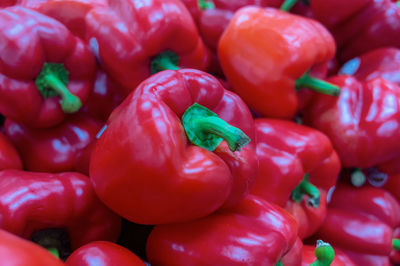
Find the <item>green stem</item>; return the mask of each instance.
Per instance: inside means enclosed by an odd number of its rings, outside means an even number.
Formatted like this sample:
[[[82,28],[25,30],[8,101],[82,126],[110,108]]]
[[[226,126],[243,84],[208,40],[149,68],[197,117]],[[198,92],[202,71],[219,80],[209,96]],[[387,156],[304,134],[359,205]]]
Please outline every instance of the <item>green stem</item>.
[[[275,265],[276,266],[283,266],[282,262],[281,261],[280,259]]]
[[[201,10],[211,9],[215,9],[215,4],[211,1],[202,0],[198,0],[198,5]]]
[[[299,0],[285,0],[283,4],[280,6],[280,10],[288,12],[298,1]]]
[[[68,72],[65,68],[63,64],[53,63],[45,63],[42,68],[40,73],[36,79],[36,85],[39,91],[44,98],[59,96],[61,97],[61,106],[62,110],[66,113],[73,113],[77,111],[81,108],[82,104],[81,100],[70,92],[67,87],[68,81]]]
[[[356,187],[361,187],[364,183],[365,185],[366,180],[367,180],[365,175],[360,168],[356,168],[352,171],[351,176],[351,181],[352,185]]]
[[[176,65],[178,65],[179,57],[177,54],[171,51],[165,51],[153,58],[150,65],[151,74],[154,74],[161,71],[166,70],[177,70],[181,69]]]
[[[315,78],[314,78],[309,75],[309,71],[308,71],[302,76],[296,80],[295,86],[296,90],[298,90],[302,88],[307,88],[317,92],[325,94],[334,96],[338,96],[340,93],[340,88],[337,86],[322,80]]]
[[[291,196],[293,201],[297,202],[301,202],[303,195],[308,195],[309,197],[308,203],[315,208],[318,208],[320,201],[320,192],[317,187],[316,187],[312,184],[309,181],[309,175],[307,174],[306,173],[303,179],[297,187],[292,191],[292,195]]]
[[[335,254],[334,250],[330,244],[326,243],[321,240],[317,240],[317,244],[316,248],[314,252],[316,259],[313,263],[310,264],[310,266],[329,266],[333,262]]]
[[[396,1],[398,2],[396,3],[399,8],[400,8],[400,1]]]
[[[394,250],[399,251],[400,251],[400,239],[395,238],[393,239],[392,240],[392,246]]]
[[[53,248],[47,248],[47,250],[57,258],[58,258],[59,260],[60,256],[59,252],[57,248],[51,247]]]
[[[230,125],[208,109],[196,103],[186,110],[182,118],[182,122],[189,140],[194,144],[212,151],[220,144],[222,140],[226,140],[231,151],[238,151],[250,142],[250,138],[242,131],[240,129]]]

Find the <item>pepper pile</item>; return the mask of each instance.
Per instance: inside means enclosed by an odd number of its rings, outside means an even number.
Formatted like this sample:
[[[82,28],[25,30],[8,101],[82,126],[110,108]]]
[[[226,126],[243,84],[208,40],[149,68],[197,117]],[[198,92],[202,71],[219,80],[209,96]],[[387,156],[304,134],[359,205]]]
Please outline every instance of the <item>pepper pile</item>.
[[[110,0],[1,0],[0,6],[0,264],[8,266],[43,265],[93,266],[98,265],[321,265],[338,265],[387,266],[400,264],[400,1],[388,0]]]

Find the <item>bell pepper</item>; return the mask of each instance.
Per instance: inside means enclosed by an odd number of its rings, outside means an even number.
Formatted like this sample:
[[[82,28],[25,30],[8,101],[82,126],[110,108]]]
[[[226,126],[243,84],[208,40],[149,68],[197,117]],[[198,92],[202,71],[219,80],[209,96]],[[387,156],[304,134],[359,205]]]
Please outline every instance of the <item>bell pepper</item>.
[[[226,76],[235,91],[253,108],[262,115],[275,118],[293,118],[298,110],[298,98],[295,90],[303,88],[308,88],[332,95],[337,95],[341,92],[338,87],[311,77],[308,72],[313,65],[325,63],[332,59],[335,53],[335,43],[329,32],[320,24],[316,21],[296,15],[290,14],[273,8],[246,7],[237,11],[221,38],[218,47],[218,53],[221,65]]]
[[[22,162],[17,150],[13,145],[7,138],[4,134],[0,132],[0,172],[1,170],[10,169],[22,169],[23,167]]]
[[[76,250],[69,256],[64,265],[67,266],[83,266],[106,265],[118,265],[141,266],[145,266],[145,263],[138,257],[127,249],[119,245],[115,244],[111,242],[103,241],[95,241],[90,243],[83,246]]]
[[[4,266],[44,266],[42,265],[60,266],[64,265],[61,260],[58,259],[49,252],[43,248],[29,241],[25,240],[3,230],[0,230],[0,249],[1,265]]]
[[[356,264],[344,253],[338,249],[334,248],[328,243],[318,240],[316,246],[304,245],[302,249],[303,254],[302,258],[303,258],[301,266],[323,266],[327,265],[336,266],[356,266]]]
[[[85,18],[89,10],[97,6],[106,6],[108,1],[106,0],[18,0],[19,4],[24,7],[32,9],[47,16],[51,17],[59,21],[65,25],[73,34],[81,38],[85,38],[86,31]]]
[[[120,87],[102,70],[99,68],[96,74],[96,78],[93,90],[91,94],[81,111],[87,113],[91,116],[101,121],[106,121],[113,110],[122,102],[123,98]]]
[[[303,239],[312,235],[323,222],[326,214],[326,194],[336,183],[341,167],[339,159],[328,138],[322,133],[316,130],[290,121],[260,118],[255,120],[257,153],[257,157],[259,161],[259,172],[250,193],[257,195],[286,209],[295,217],[299,224],[299,237]]]
[[[336,187],[329,205],[327,217],[317,233],[316,237],[330,243],[343,251],[358,265],[390,265],[390,261],[389,256],[393,249],[400,250],[399,240],[394,237],[394,229],[400,226],[400,205],[390,193],[382,189],[369,186],[364,186],[359,188],[355,188],[348,184],[341,183]]]
[[[324,95],[315,95],[311,102],[305,110],[303,120],[305,123],[325,133],[331,140],[335,149],[338,153],[344,167],[351,167],[368,168],[388,161],[400,155],[400,143],[398,140],[400,137],[400,111],[397,109],[400,104],[400,88],[395,84],[381,78],[376,78],[363,82],[349,76],[341,75],[329,79],[329,81],[338,85],[341,89],[341,94],[338,98],[328,97]]]
[[[178,69],[178,67],[186,67],[206,70],[208,62],[208,54],[190,14],[180,0],[155,0],[151,1],[143,0],[136,1],[130,0],[120,0],[118,1],[110,1],[108,7],[97,7],[90,10],[86,17],[87,28],[86,38],[105,71],[124,88],[125,96],[133,90],[144,80],[154,73],[166,69]]]
[[[328,26],[337,41],[339,52],[338,54],[342,62],[346,61],[359,55],[377,48],[391,46],[396,47],[400,47],[400,41],[398,37],[400,33],[400,7],[399,1],[387,0],[374,1],[372,0],[357,0],[353,1],[333,0],[310,0],[310,4],[313,11],[314,16]]]
[[[298,237],[297,237],[296,241],[290,250],[282,257],[281,261],[282,265],[300,266],[302,262],[303,253],[302,252],[303,244],[302,240]]]
[[[2,0],[0,3],[0,8],[2,8],[10,6],[15,5],[17,0]]]
[[[297,224],[293,217],[283,209],[258,197],[250,195],[234,207],[226,210],[222,210],[211,215],[191,222],[165,225],[157,225],[151,233],[146,246],[147,256],[151,265],[206,265],[211,263],[215,265],[278,265],[280,259],[295,243],[297,232]]]
[[[90,167],[90,176],[97,194],[104,203],[121,216],[135,223],[146,224],[156,224],[187,221],[208,215],[222,206],[234,205],[246,195],[257,174],[258,162],[256,158],[254,141],[249,142],[254,136],[254,123],[249,109],[237,95],[224,89],[217,79],[204,72],[191,69],[164,71],[154,75],[140,84],[110,116],[106,129],[100,137],[92,156]]]
[[[372,79],[378,77],[380,77],[397,84],[400,87],[400,49],[395,48],[391,47],[384,47],[386,48],[381,48],[370,51],[362,55],[352,59],[345,63],[340,69],[339,74],[350,75],[358,79],[363,81]]]
[[[67,119],[61,124],[51,128],[41,129],[29,128],[20,123],[15,122],[10,120],[6,120],[5,125],[5,131],[7,136],[18,150],[24,163],[25,170],[39,172],[51,172],[53,173],[71,171],[77,171],[77,165],[82,165],[82,161],[87,164],[86,169],[89,169],[90,153],[88,158],[82,157],[84,151],[96,138],[97,134],[103,125],[96,120],[84,114],[78,114]]]
[[[78,111],[86,100],[92,90],[95,73],[95,61],[90,51],[82,41],[73,35],[59,22],[34,11],[17,6],[13,6],[0,10],[0,56],[1,60],[0,69],[0,113],[13,120],[35,127],[50,127],[62,122],[66,115]]]
[[[9,232],[27,239],[32,239],[44,246],[58,249],[62,258],[68,252],[68,242],[72,251],[87,243],[98,240],[115,241],[119,234],[121,219],[108,209],[97,199],[88,177],[78,173],[69,172],[57,174],[27,172],[19,170],[2,170],[0,174],[0,214],[1,218],[0,228]],[[65,242],[67,246],[62,246]]]

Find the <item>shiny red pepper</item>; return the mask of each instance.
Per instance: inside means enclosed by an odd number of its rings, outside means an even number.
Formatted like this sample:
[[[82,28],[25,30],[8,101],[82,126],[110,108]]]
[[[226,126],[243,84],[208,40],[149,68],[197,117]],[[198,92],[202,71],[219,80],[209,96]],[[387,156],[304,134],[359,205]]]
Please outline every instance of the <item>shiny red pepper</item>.
[[[358,79],[364,81],[379,77],[383,78],[396,84],[400,86],[400,49],[395,48],[391,47],[386,47],[373,50],[350,60],[343,65],[340,70],[338,74],[344,74],[353,76]]]
[[[326,214],[326,192],[335,185],[341,168],[339,159],[328,138],[322,133],[314,129],[289,121],[259,118],[255,120],[257,147],[257,155],[259,162],[259,171],[255,183],[251,189],[251,193],[259,196],[280,206],[285,208],[295,217],[299,224],[299,238],[305,238],[311,236],[321,226]]]
[[[81,247],[72,253],[68,258],[64,265],[67,266],[83,266],[108,265],[145,266],[145,263],[133,253],[127,249],[119,245],[115,244],[111,242],[101,241],[96,241],[85,245]]]
[[[331,247],[332,248],[327,247],[325,242],[319,242],[320,244],[316,246],[304,245],[302,249],[303,254],[302,258],[302,266],[318,266],[322,265],[339,266],[356,266],[356,264],[343,252],[338,249]],[[333,256],[333,251],[335,256]]]
[[[152,265],[206,265],[211,263],[215,265],[276,265],[284,254],[288,252],[295,242],[297,234],[297,223],[290,214],[280,207],[254,196],[249,196],[229,210],[220,211],[201,219],[185,223],[156,226],[149,237],[146,248],[149,261]]]
[[[310,4],[313,11],[314,16],[324,22],[334,35],[338,45],[339,55],[342,62],[374,49],[387,46],[400,47],[400,38],[397,37],[400,35],[400,7],[398,1],[390,0],[355,0],[351,1],[337,0],[310,0]]]
[[[400,225],[400,205],[390,193],[382,189],[369,186],[355,188],[350,185],[342,183],[338,185],[332,196],[329,206],[327,218],[318,232],[316,237],[330,243],[343,251],[358,265],[391,265],[389,256],[393,249],[400,250],[400,245],[399,240],[394,238],[394,229]]]
[[[7,138],[4,134],[0,132],[0,170],[11,169],[22,169],[23,167],[22,162],[17,150]]]
[[[380,164],[393,159],[400,155],[400,143],[398,140],[400,137],[400,88],[395,84],[381,78],[376,78],[363,82],[349,76],[343,75],[330,78],[329,81],[341,87],[341,93],[339,97],[335,98],[323,95],[316,95],[306,109],[303,119],[305,123],[325,133],[331,140],[335,149],[338,153],[344,167],[355,167],[366,168]]]
[[[48,251],[41,247],[31,242],[18,237],[3,230],[0,230],[0,249],[1,265],[4,266],[41,266],[45,265],[52,266],[63,266],[62,261],[57,258]]]
[[[96,134],[100,131],[102,124],[96,120],[84,114],[77,114],[64,121],[62,124],[51,128],[41,129],[30,128],[10,120],[6,120],[5,125],[5,130],[8,137],[18,150],[24,163],[25,170],[39,172],[55,172],[77,171],[86,164],[84,175],[88,173],[90,154],[87,156],[82,156],[85,150],[92,142],[96,140]]]
[[[0,113],[10,119],[36,127],[49,127],[58,124],[65,118],[66,114],[78,111],[89,95],[92,89],[95,76],[95,63],[94,58],[87,47],[81,40],[74,36],[59,22],[34,11],[16,6],[0,10]]]
[[[88,178],[81,174],[72,172],[56,174],[27,172],[18,170],[2,170],[0,174],[0,214],[1,218],[0,228],[27,239],[37,236],[39,242],[51,241],[58,249],[59,239],[51,239],[52,235],[46,235],[45,229],[60,229],[66,231],[73,250],[92,241],[101,240],[115,241],[119,234],[121,219],[104,206],[97,198]]]
[[[295,90],[307,87],[325,93],[337,95],[341,92],[337,87],[317,79],[311,78],[308,72],[313,65],[326,63],[333,58],[335,51],[335,43],[329,32],[320,24],[316,21],[270,8],[246,7],[237,11],[221,38],[219,44],[218,53],[223,70],[228,80],[232,85],[233,89],[253,108],[263,116],[278,118],[293,118],[299,107],[299,101]]]
[[[79,36],[80,38],[84,38],[86,33],[86,25],[85,18],[87,13],[93,8],[99,6],[106,6],[108,1],[109,0],[17,0],[18,4],[24,7],[32,9],[57,20],[64,24],[73,34]]]
[[[208,55],[191,16],[183,4],[178,0],[155,0],[151,1],[141,0],[137,1],[129,0],[121,0],[117,1],[109,1],[108,7],[98,7],[91,10],[86,17],[87,29],[86,37],[98,59],[105,70],[112,78],[124,87],[126,95],[133,90],[144,80],[154,73],[164,69],[178,69],[178,67],[187,67],[199,69],[206,69],[208,62]]]
[[[297,237],[296,241],[290,250],[283,256],[281,260],[282,264],[283,265],[300,266],[302,262],[303,253],[302,252],[303,244],[302,240],[298,237]]]
[[[163,71],[146,80],[111,114],[107,128],[98,141],[90,164],[90,176],[97,194],[105,204],[125,218],[136,223],[155,224],[185,221],[205,216],[223,206],[233,205],[246,195],[256,176],[258,165],[255,153],[255,145],[254,136],[254,124],[250,112],[244,102],[235,94],[224,89],[217,79],[206,73],[196,70],[186,69],[177,71]]]

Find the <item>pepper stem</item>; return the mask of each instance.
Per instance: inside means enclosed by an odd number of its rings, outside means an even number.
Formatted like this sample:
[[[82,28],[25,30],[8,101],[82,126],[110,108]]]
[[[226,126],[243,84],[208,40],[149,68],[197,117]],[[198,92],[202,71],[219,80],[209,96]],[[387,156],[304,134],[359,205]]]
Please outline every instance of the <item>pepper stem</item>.
[[[59,260],[60,256],[58,249],[54,247],[50,247],[52,248],[47,248],[48,251],[57,258],[58,258]]]
[[[317,92],[325,94],[334,96],[338,96],[340,93],[340,89],[339,87],[335,85],[319,79],[311,77],[309,74],[309,70],[302,76],[296,80],[295,86],[296,90],[298,90],[302,88],[307,88]]]
[[[211,151],[215,150],[222,140],[226,140],[231,151],[238,151],[250,142],[250,138],[242,131],[238,128],[232,126],[220,118],[212,111],[196,103],[195,103],[187,109],[183,115],[182,119],[182,123],[189,140],[196,145]]]
[[[334,250],[330,244],[322,241],[323,240],[317,240],[317,243],[316,248],[314,251],[315,257],[316,255],[316,259],[312,264],[311,262],[310,266],[329,266],[333,262],[335,254]]]
[[[51,63],[45,63],[42,68],[42,69],[35,82],[38,89],[42,96],[46,98],[57,96],[61,96],[61,107],[64,113],[73,113],[77,111],[81,108],[82,104],[80,99],[76,96],[71,93],[66,86],[68,83],[68,72],[65,68],[63,64]]]
[[[396,3],[399,8],[400,8],[400,1],[396,1],[398,2]]]
[[[275,265],[276,266],[283,266],[282,262],[281,261],[280,259]]]
[[[281,6],[280,5],[280,10],[288,12],[298,1],[299,0],[285,0]]]
[[[177,70],[181,69],[177,66],[179,60],[179,56],[175,53],[171,51],[166,51],[161,53],[152,59],[150,66],[151,74],[154,74],[161,71],[166,70]]]
[[[215,9],[215,5],[212,1],[198,0],[198,5],[201,10],[211,9]]]
[[[350,178],[351,180],[352,185],[356,187],[360,187],[365,183],[367,179],[365,175],[360,168],[355,168],[351,174]]]
[[[312,184],[309,181],[309,174],[305,174],[304,178],[303,179],[297,187],[292,191],[292,195],[291,196],[293,201],[297,202],[301,202],[303,195],[308,195],[309,197],[308,202],[312,207],[317,208],[318,208],[320,201],[320,192],[317,187],[316,187]]]
[[[392,246],[394,250],[399,251],[400,251],[400,239],[395,238],[393,239],[392,240]]]

